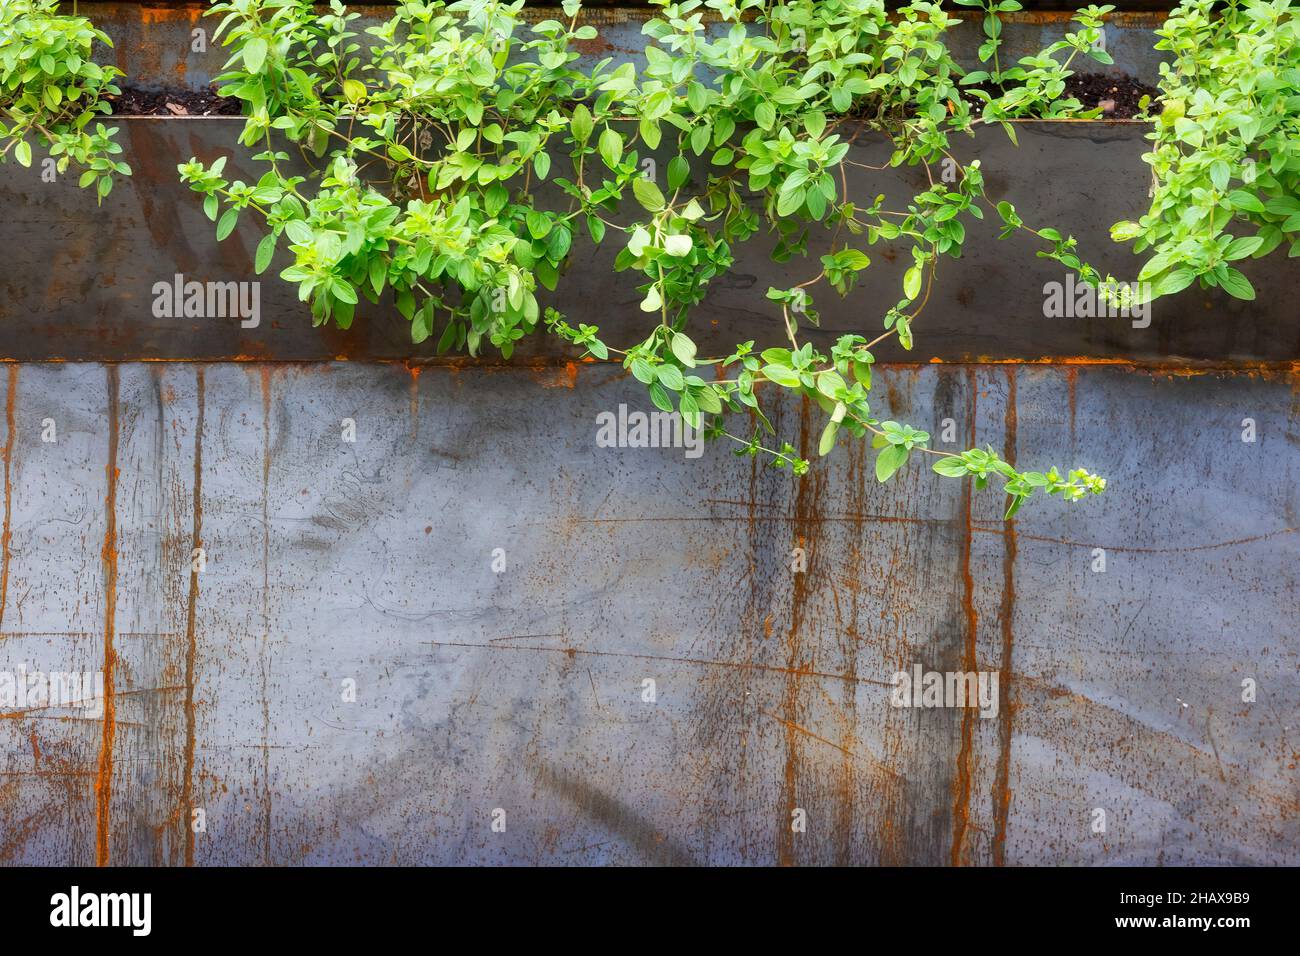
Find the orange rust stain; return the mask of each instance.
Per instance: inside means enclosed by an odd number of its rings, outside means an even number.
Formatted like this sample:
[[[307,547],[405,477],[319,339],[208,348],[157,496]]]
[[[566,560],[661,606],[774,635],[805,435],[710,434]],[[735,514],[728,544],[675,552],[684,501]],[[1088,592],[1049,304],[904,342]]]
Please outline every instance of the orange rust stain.
[[[419,386],[419,380],[422,370],[421,366],[413,366],[408,363],[406,367],[410,377],[410,410],[412,422],[412,437],[418,437],[419,411],[420,407]]]
[[[956,790],[953,815],[953,839],[951,851],[952,866],[961,866],[966,832],[969,826],[969,807],[972,777],[971,762],[973,747],[973,710],[965,708],[962,715],[961,743],[957,765]],[[971,556],[974,531],[972,513],[971,482],[966,482],[963,511],[965,529],[961,550],[963,593],[963,605],[967,622],[967,629],[962,669],[970,673],[976,670],[976,643],[978,616],[974,606],[974,585],[971,567]],[[976,447],[975,426],[978,396],[975,379],[975,373],[972,369],[967,376],[971,388],[970,433],[970,447]]]
[[[783,782],[785,812],[780,831],[778,862],[785,867],[794,863],[793,835],[789,822],[796,805],[800,741],[797,728],[801,687],[799,672],[802,668],[804,613],[808,595],[808,579],[813,572],[813,562],[816,558],[816,547],[809,547],[809,564],[804,573],[793,575],[790,627],[787,636],[787,677],[785,681],[782,701],[786,748]],[[810,481],[806,478],[798,483],[794,511],[794,531],[802,544],[813,535],[818,526],[816,508],[821,492],[820,484],[821,472]],[[808,459],[811,428],[811,403],[805,395],[800,408],[800,456]]]
[[[1011,697],[1013,673],[1013,619],[1016,599],[1014,570],[1017,556],[1016,524],[1014,518],[1005,521],[1003,568],[1003,594],[999,614],[1001,627],[1000,698],[1003,703],[999,713],[999,755],[993,788],[994,833],[992,847],[994,865],[1004,866],[1006,862],[1005,846],[1011,795],[1009,777],[1014,708]],[[1003,458],[1012,465],[1016,465],[1018,416],[1016,371],[1008,366],[1006,371],[1007,387]]]
[[[175,21],[185,20],[192,23],[197,22],[204,12],[201,5],[179,5],[173,6],[161,6],[141,5],[136,9],[141,22],[150,25]]]
[[[33,760],[34,764],[39,764],[41,757],[41,751],[34,727],[30,729],[29,736],[33,754]]]
[[[102,552],[105,585],[104,660],[104,704],[101,745],[95,785],[96,805],[96,866],[107,866],[110,861],[110,822],[113,766],[113,752],[116,723],[114,674],[116,659],[114,644],[117,574],[116,525],[116,494],[119,471],[117,464],[119,433],[119,373],[116,364],[107,367],[108,381],[108,410],[109,414],[106,508],[106,527]]]
[[[192,812],[195,751],[195,716],[194,693],[197,638],[196,633],[196,612],[199,593],[198,571],[192,565],[187,604],[187,618],[185,664],[185,716],[186,732],[181,801],[181,822],[185,835],[184,861],[186,866],[194,866],[194,832],[189,819]],[[194,454],[193,518],[192,547],[196,549],[202,546],[202,446],[205,412],[205,370],[201,367],[196,370],[197,409]]]
[[[18,374],[18,366],[14,365],[9,367],[6,407],[7,433],[6,440],[3,450],[4,474],[4,503],[3,528],[0,534],[0,627],[2,627],[6,608],[11,556],[11,513],[12,491],[11,474],[13,451],[16,432],[15,411]]]

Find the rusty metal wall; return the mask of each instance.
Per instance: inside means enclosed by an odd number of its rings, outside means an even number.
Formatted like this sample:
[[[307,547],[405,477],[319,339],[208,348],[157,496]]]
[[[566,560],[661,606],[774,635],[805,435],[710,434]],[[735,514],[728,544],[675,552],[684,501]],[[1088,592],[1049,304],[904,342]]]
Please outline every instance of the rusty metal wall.
[[[1075,508],[1045,502],[1004,524],[1000,499],[916,470],[882,490],[861,447],[838,450],[800,483],[713,446],[698,460],[677,449],[597,449],[596,414],[641,400],[636,384],[603,367],[564,373],[351,365],[62,364],[8,367],[2,663],[9,668],[112,668],[112,711],[99,721],[38,709],[0,719],[0,852],[7,863],[219,864],[368,863],[1300,863],[1296,781],[1297,397],[1295,376],[1163,375],[1122,368],[893,367],[881,377],[893,411],[939,434],[943,417],[1027,464],[1077,458],[1112,479],[1107,496]],[[928,669],[1001,671],[1007,696],[997,716],[890,707],[888,680],[917,661]],[[816,415],[787,403],[778,425],[815,443]],[[190,835],[186,806],[205,809],[207,832]],[[1257,421],[1257,443],[1239,440],[1244,415]],[[790,572],[794,547],[807,549],[807,573]],[[1258,702],[1242,703],[1242,678],[1258,682]],[[190,574],[194,546],[207,549],[206,570]],[[356,444],[341,441],[341,419],[356,420]],[[807,832],[790,832],[793,809],[807,812]],[[58,423],[57,444],[41,441],[44,420]],[[356,680],[357,702],[341,701],[346,678]],[[1106,833],[1092,832],[1095,809],[1107,811]],[[657,702],[642,700],[643,679],[656,681]],[[506,832],[490,829],[495,809],[506,810]]]
[[[1024,467],[1082,464],[1110,478],[1107,495],[1076,506],[1037,501],[1004,523],[1001,498],[914,468],[882,489],[864,447],[839,448],[800,482],[711,445],[705,452],[598,447],[597,415],[646,405],[642,389],[608,364],[576,364],[544,344],[512,367],[425,362],[390,317],[370,316],[348,336],[312,330],[282,283],[265,279],[263,328],[151,316],[150,287],[178,270],[198,279],[249,279],[250,232],[221,245],[170,171],[178,159],[230,151],[234,121],[122,121],[135,175],[97,212],[90,196],[9,164],[0,170],[3,528],[0,532],[0,669],[104,671],[104,714],[40,706],[0,708],[0,863],[217,865],[446,863],[949,864],[1300,864],[1297,474],[1300,436],[1292,261],[1256,264],[1260,299],[1242,306],[1188,293],[1155,312],[1152,325],[1042,318],[1043,269],[1027,247],[976,240],[918,329],[919,354],[889,353],[876,388],[880,408],[958,446],[988,442]],[[1019,154],[992,138],[976,141],[997,193],[1077,228],[1119,270],[1129,258],[1103,245],[1106,227],[1144,201],[1141,126],[1036,124],[1023,127]],[[917,662],[928,670],[999,671],[999,713],[891,707],[890,678]],[[783,281],[757,248],[703,306],[710,341],[760,338],[773,328],[758,287]],[[583,287],[561,304],[577,318],[629,329],[630,286],[591,254]],[[884,255],[873,283],[826,313],[830,331],[874,324],[898,279]],[[787,399],[775,423],[806,450],[816,445],[819,412]]]
[[[261,323],[251,330],[236,322],[154,316],[155,284],[183,273],[187,280],[227,282],[253,280],[252,255],[262,234],[247,216],[227,241],[215,242],[215,226],[174,170],[178,162],[229,156],[225,175],[254,183],[263,172],[236,143],[243,122],[237,118],[128,118],[117,121],[133,176],[119,181],[102,206],[71,177],[46,183],[43,164],[0,166],[0,234],[8,267],[0,276],[0,355],[19,360],[222,359],[333,360],[434,358],[437,336],[415,348],[408,326],[389,305],[376,310],[363,301],[353,330],[315,329],[303,320],[296,289],[276,277],[290,259],[285,248],[261,279]],[[1162,365],[1241,363],[1287,367],[1300,351],[1294,316],[1294,284],[1300,276],[1300,260],[1278,256],[1241,263],[1259,294],[1251,303],[1197,290],[1153,303],[1149,326],[1124,318],[1045,318],[1044,286],[1066,280],[1065,268],[1035,255],[1043,244],[1021,235],[998,242],[996,224],[972,222],[961,260],[943,259],[927,311],[918,322],[917,353],[883,349],[882,358],[909,361],[1115,359]],[[1019,147],[996,128],[954,144],[959,157],[981,159],[991,198],[1012,200],[1028,223],[1057,226],[1078,236],[1085,258],[1122,278],[1134,277],[1143,259],[1108,238],[1111,224],[1146,211],[1149,170],[1141,161],[1146,130],[1139,122],[1061,122],[1017,123]],[[771,238],[761,233],[736,249],[736,265],[712,284],[705,305],[711,320],[697,332],[702,347],[724,355],[739,341],[782,338],[781,317],[764,295],[768,287],[788,288],[813,276],[830,233],[819,229],[809,239],[810,256],[778,265],[770,260]],[[599,325],[612,341],[631,341],[644,327],[634,275],[613,272],[614,249],[578,239],[568,276],[546,300],[576,321]],[[825,348],[844,332],[879,327],[886,309],[899,300],[903,270],[911,261],[905,247],[867,247],[874,263],[847,299],[826,291],[815,296],[822,323],[809,337]],[[899,208],[926,184],[924,170],[912,168],[875,174],[853,167],[848,174],[850,195],[886,194]],[[544,335],[522,341],[520,355],[529,362],[563,361],[566,353]],[[862,136],[848,154],[854,162],[878,165],[889,157],[883,140]]]
[[[124,70],[130,83],[148,89],[206,88],[221,71],[229,53],[222,45],[208,42],[219,20],[205,15],[207,3],[143,3],[91,0],[78,9],[109,35],[115,46],[100,59]],[[1141,3],[1132,3],[1108,17],[1105,26],[1106,46],[1116,62],[1110,67],[1095,63],[1088,67],[1091,72],[1129,73],[1153,84],[1164,55],[1154,50],[1154,29],[1165,19],[1162,12],[1141,12]],[[619,62],[640,57],[644,43],[643,24],[658,13],[647,5],[587,3],[580,20],[598,26],[598,38],[575,45],[585,55],[580,64],[588,69],[604,56]],[[1072,13],[1059,10],[1004,15],[1002,55],[1011,59],[1035,54],[1067,32]],[[981,27],[982,15],[955,6],[949,13],[964,21],[950,32],[949,41],[956,58],[969,69],[978,66],[977,48],[984,39]],[[388,19],[392,5],[348,4],[350,10],[361,14],[354,27],[365,43],[364,29]],[[544,5],[529,6],[522,15],[533,21],[555,17],[555,9]],[[715,13],[704,10],[706,29],[716,32],[720,29]]]

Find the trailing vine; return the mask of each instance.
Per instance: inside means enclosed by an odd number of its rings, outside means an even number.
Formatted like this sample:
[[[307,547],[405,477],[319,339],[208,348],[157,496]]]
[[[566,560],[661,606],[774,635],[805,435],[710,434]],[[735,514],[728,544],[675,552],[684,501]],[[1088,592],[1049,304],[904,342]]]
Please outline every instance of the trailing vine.
[[[96,122],[90,131],[91,119],[112,110],[105,97],[121,92],[113,83],[122,73],[114,67],[97,65],[92,59],[95,44],[112,45],[108,37],[84,17],[57,14],[58,0],[6,0],[0,7],[0,161],[11,156],[24,167],[32,165],[32,141],[47,149],[61,174],[73,163],[83,170],[78,183],[83,187],[94,185],[100,201],[111,192],[114,174],[130,176],[130,166],[115,158],[123,149],[113,138],[117,130]]]
[[[223,240],[246,214],[266,227],[254,260],[260,274],[283,245],[294,259],[280,276],[297,285],[316,322],[350,327],[358,301],[391,293],[417,344],[436,335],[438,350],[497,348],[505,357],[539,325],[598,359],[616,359],[648,388],[651,401],[713,437],[733,437],[741,455],[769,454],[774,464],[802,474],[809,466],[788,442],[763,443],[772,430],[759,400],[772,388],[789,389],[817,403],[827,415],[818,450],[825,456],[847,435],[877,447],[876,477],[886,482],[916,453],[932,456],[939,475],[1001,481],[1012,514],[1037,490],[1072,501],[1103,491],[1106,482],[1084,469],[1019,472],[989,447],[952,455],[932,449],[928,433],[875,415],[869,401],[875,346],[892,337],[908,350],[942,259],[959,256],[968,225],[996,214],[1004,236],[1023,229],[1043,243],[1040,254],[1081,269],[1073,237],[1027,226],[1010,204],[988,198],[979,162],[958,163],[949,138],[985,126],[1028,116],[1078,115],[1079,103],[1062,95],[1073,57],[1106,58],[1093,42],[1106,7],[1088,7],[1066,39],[1008,69],[996,62],[997,36],[985,47],[993,69],[966,78],[942,40],[957,21],[938,4],[918,0],[888,17],[881,0],[692,0],[667,5],[648,24],[644,67],[604,60],[588,71],[577,69],[578,44],[597,35],[568,0],[561,18],[526,24],[518,1],[405,2],[380,26],[354,31],[357,15],[335,0],[323,16],[304,0],[227,0],[212,7],[230,54],[220,92],[242,100],[246,121],[240,140],[267,169],[255,184],[226,179],[223,160],[180,166]],[[811,228],[829,230],[832,243],[807,281],[766,294],[782,317],[786,341],[764,347],[742,342],[730,355],[701,356],[688,330],[691,310],[733,262],[733,247],[764,228],[774,234],[777,260],[807,256]],[[599,243],[617,237],[616,270],[634,272],[650,331],[640,341],[610,345],[595,326],[572,323],[537,297],[555,289],[578,239]],[[813,299],[820,286],[849,295],[877,242],[905,246],[910,260],[897,301],[882,310],[880,333],[843,335],[825,355],[802,337],[818,321]],[[890,165],[922,165],[932,184],[900,208],[848,196],[849,138],[865,129],[891,137]],[[736,436],[726,429],[727,413],[749,413],[755,429]],[[310,178],[290,171],[290,148],[320,166]],[[667,158],[662,176],[647,176],[641,163],[650,151]],[[951,184],[931,173],[943,161],[958,172]],[[1017,6],[1002,0],[988,8],[989,17]],[[706,29],[705,12],[723,21],[721,29]]]

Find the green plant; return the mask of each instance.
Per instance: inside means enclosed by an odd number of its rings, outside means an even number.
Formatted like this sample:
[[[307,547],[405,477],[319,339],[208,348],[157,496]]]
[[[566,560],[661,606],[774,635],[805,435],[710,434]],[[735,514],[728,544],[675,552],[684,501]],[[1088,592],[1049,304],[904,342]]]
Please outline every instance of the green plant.
[[[1174,294],[1198,280],[1203,287],[1219,287],[1238,299],[1254,299],[1256,290],[1232,262],[1265,256],[1287,242],[1290,256],[1300,255],[1300,18],[1293,0],[1184,0],[1158,31],[1157,49],[1170,50],[1173,61],[1161,65],[1160,95],[1163,106],[1148,137],[1154,145],[1144,158],[1153,171],[1152,207],[1140,220],[1116,223],[1111,236],[1120,241],[1134,240],[1135,252],[1152,251],[1138,278],[1149,285],[1147,297]]]
[[[986,38],[978,51],[980,63],[992,63],[991,69],[967,72],[961,81],[963,85],[984,84],[994,87],[1001,94],[997,107],[1002,115],[1046,117],[1091,117],[1099,114],[1101,110],[1083,111],[1081,102],[1072,97],[1063,98],[1067,79],[1074,73],[1068,68],[1079,54],[1104,64],[1114,62],[1105,50],[1098,47],[1104,17],[1115,9],[1112,5],[1087,7],[1078,11],[1073,18],[1081,27],[1050,45],[1035,56],[1021,58],[1016,66],[1003,69],[998,54],[1001,44],[1002,22],[999,14],[1020,11],[1023,6],[1016,0],[955,0],[958,5],[983,9],[985,13],[982,25]],[[972,94],[989,102],[993,97],[981,89]],[[1057,54],[1069,51],[1064,62],[1057,60]]]
[[[113,174],[130,175],[130,167],[114,158],[122,149],[112,138],[118,130],[96,123],[93,131],[87,131],[93,117],[111,111],[103,97],[121,92],[113,83],[121,73],[116,68],[95,64],[91,58],[96,42],[111,46],[111,40],[83,17],[57,14],[58,0],[6,0],[0,7],[0,144],[0,160],[12,155],[22,166],[31,166],[33,139],[49,150],[59,172],[66,172],[71,162],[84,169],[79,182],[84,188],[94,183],[100,200],[111,191]]]
[[[437,334],[439,350],[496,348],[506,355],[539,324],[600,360],[615,356],[648,390],[654,405],[740,444],[737,454],[771,454],[774,464],[801,473],[809,467],[789,443],[765,447],[760,397],[767,388],[788,388],[818,403],[827,416],[819,451],[827,455],[842,436],[867,437],[879,450],[875,474],[885,482],[916,452],[933,455],[938,474],[1003,480],[1011,514],[1037,489],[1074,501],[1105,486],[1085,470],[1020,473],[990,449],[949,455],[928,448],[928,434],[875,416],[868,401],[874,346],[892,336],[908,349],[941,258],[959,256],[967,225],[996,210],[1006,235],[1024,228],[1045,242],[1044,254],[1075,266],[1074,241],[1051,229],[1029,230],[1009,204],[989,201],[978,162],[960,165],[948,149],[950,135],[1009,120],[1035,109],[1057,116],[1078,106],[1059,97],[1065,71],[1052,52],[1089,49],[1098,11],[1081,13],[1082,34],[998,77],[995,90],[958,87],[963,74],[942,41],[955,21],[938,4],[917,1],[888,17],[881,0],[686,0],[648,22],[645,67],[602,61],[587,73],[576,68],[576,42],[596,38],[594,27],[578,25],[579,3],[567,0],[563,16],[524,28],[517,1],[406,2],[362,38],[350,28],[357,15],[335,1],[323,17],[302,0],[230,0],[213,7],[231,54],[221,92],[242,101],[247,119],[241,140],[268,169],[255,184],[224,178],[224,160],[179,167],[224,239],[246,212],[266,222],[255,265],[261,273],[283,243],[294,258],[281,277],[296,283],[316,322],[350,326],[358,300],[391,292],[417,343]],[[732,248],[765,226],[776,236],[776,259],[807,255],[810,228],[827,228],[834,236],[815,276],[793,288],[767,291],[783,315],[787,344],[758,349],[749,341],[726,356],[701,357],[688,331],[691,309],[732,262]],[[580,231],[595,244],[617,235],[622,246],[614,268],[640,274],[641,310],[654,319],[649,335],[620,349],[604,342],[595,326],[573,325],[537,297],[556,287]],[[898,301],[883,311],[880,335],[843,335],[826,356],[800,335],[816,318],[811,291],[821,283],[847,295],[871,260],[862,247],[882,242],[906,246],[911,260]],[[951,163],[958,174],[950,185],[931,175],[931,186],[897,209],[880,196],[860,205],[847,195],[848,140],[865,128],[892,138],[891,165]],[[287,143],[323,166],[311,179],[289,171]],[[748,411],[758,423],[749,438],[726,431],[724,414]],[[662,177],[643,175],[644,150],[667,156]],[[724,21],[719,35],[705,31],[705,8]]]

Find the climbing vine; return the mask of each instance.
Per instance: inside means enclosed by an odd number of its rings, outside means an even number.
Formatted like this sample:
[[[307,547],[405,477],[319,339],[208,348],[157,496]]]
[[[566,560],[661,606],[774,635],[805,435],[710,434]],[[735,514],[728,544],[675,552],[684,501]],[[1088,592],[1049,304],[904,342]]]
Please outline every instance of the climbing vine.
[[[1037,490],[1072,501],[1103,491],[1105,481],[1083,469],[1019,472],[989,447],[951,455],[930,448],[928,433],[876,415],[870,402],[875,347],[892,337],[908,350],[942,259],[959,256],[968,228],[994,215],[1004,236],[1023,229],[1043,244],[1040,254],[1082,269],[1072,236],[1027,226],[1011,205],[987,197],[980,163],[959,164],[950,149],[950,138],[993,123],[1015,136],[1011,120],[1028,116],[1088,115],[1064,91],[1072,59],[1109,60],[1094,42],[1107,6],[1083,9],[1066,39],[1010,67],[1000,62],[996,26],[980,54],[990,69],[965,75],[943,41],[957,20],[937,3],[917,1],[887,16],[881,0],[693,0],[668,4],[643,28],[649,39],[642,66],[605,60],[580,70],[578,45],[598,35],[568,0],[562,17],[529,24],[521,17],[522,0],[403,3],[379,26],[355,30],[357,15],[335,0],[323,16],[304,0],[229,0],[211,8],[231,55],[220,81],[222,94],[242,100],[246,121],[240,140],[266,168],[257,182],[229,181],[222,160],[179,167],[224,240],[243,216],[255,216],[265,232],[254,257],[259,274],[284,247],[294,260],[280,275],[296,285],[315,322],[350,327],[359,300],[392,296],[416,343],[436,337],[438,351],[496,349],[509,358],[520,339],[540,326],[597,359],[616,359],[648,389],[650,401],[712,437],[734,438],[740,455],[770,455],[773,464],[802,474],[809,466],[789,443],[764,438],[773,431],[762,406],[774,388],[794,391],[817,403],[826,415],[818,450],[825,456],[844,438],[869,440],[877,450],[875,476],[886,482],[916,454],[931,455],[936,473],[986,484],[996,477],[1009,496],[1008,517]],[[805,282],[766,293],[785,330],[780,343],[744,342],[728,355],[701,356],[691,335],[691,311],[733,262],[733,248],[762,229],[773,235],[777,261],[808,256],[810,232],[824,229],[832,239]],[[648,333],[638,341],[610,344],[597,326],[572,322],[539,299],[557,287],[578,241],[618,243],[614,269],[635,274]],[[823,291],[849,296],[879,242],[904,247],[909,261],[897,300],[880,309],[878,333],[841,335],[826,355],[805,338]],[[896,209],[879,197],[849,196],[850,138],[866,129],[891,137],[890,166],[952,164],[952,183],[930,174],[930,186]],[[985,8],[990,23],[1019,4],[998,0]],[[291,150],[309,159],[313,175],[295,173]],[[748,421],[740,435],[729,430],[728,420]],[[663,172],[646,173],[651,152]]]

